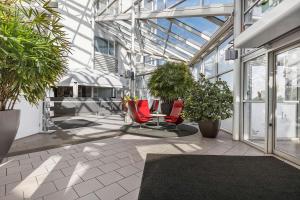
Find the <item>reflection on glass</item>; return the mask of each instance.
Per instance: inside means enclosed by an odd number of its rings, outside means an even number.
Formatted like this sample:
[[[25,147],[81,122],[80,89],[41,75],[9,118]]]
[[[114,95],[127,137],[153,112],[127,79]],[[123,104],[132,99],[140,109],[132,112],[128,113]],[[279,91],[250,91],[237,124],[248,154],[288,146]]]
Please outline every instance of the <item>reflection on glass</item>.
[[[276,134],[275,149],[289,154],[296,157],[300,158],[300,141],[299,118],[300,120],[299,112],[300,106],[299,108],[300,89],[299,91],[300,83],[300,48],[295,48],[280,54],[276,56]]]
[[[246,62],[245,67],[245,78],[244,95],[244,99],[249,100],[256,100],[258,101],[265,100],[266,94],[265,88],[266,88],[265,82],[266,80],[266,72],[267,60],[266,56],[262,56],[257,58],[250,61]]]
[[[225,51],[231,48],[232,46],[233,45],[229,43],[232,41],[233,37],[230,37],[220,45],[218,49],[218,73],[220,73],[233,69],[234,64],[234,60],[225,61]]]
[[[258,57],[245,63],[244,69],[245,73],[244,78],[245,81],[244,86],[244,118],[243,116],[244,124],[244,139],[264,148],[265,144],[265,136],[266,132],[265,131],[266,127],[265,120],[265,102],[266,94],[265,90],[266,86],[267,58],[265,55]]]
[[[214,51],[209,54],[209,55],[204,58],[204,64],[205,74],[208,78],[209,77],[216,75],[217,62],[216,61],[216,51]]]
[[[259,103],[244,103],[244,139],[264,148],[265,142],[265,126],[266,128],[265,119],[265,104],[266,103],[263,102]]]
[[[233,91],[233,71],[226,73],[219,76],[219,79],[223,81],[226,81],[231,91]],[[229,119],[223,120],[222,119],[221,128],[227,131],[232,132],[232,122],[233,124],[232,120],[234,119],[231,118],[227,118]]]
[[[233,71],[226,73],[219,76],[219,79],[223,81],[226,81],[231,91],[233,91]]]

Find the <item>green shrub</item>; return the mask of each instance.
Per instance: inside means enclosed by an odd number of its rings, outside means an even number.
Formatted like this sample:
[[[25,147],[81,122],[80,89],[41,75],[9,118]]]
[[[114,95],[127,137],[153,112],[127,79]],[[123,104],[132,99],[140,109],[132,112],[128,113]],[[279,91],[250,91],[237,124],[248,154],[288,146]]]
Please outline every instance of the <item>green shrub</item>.
[[[159,97],[165,102],[172,101],[179,98],[184,98],[187,90],[192,86],[193,80],[191,73],[188,66],[183,63],[176,63],[168,62],[163,65],[159,66],[152,74],[148,83],[148,87],[152,96]]]
[[[232,115],[233,99],[233,95],[225,81],[218,80],[214,83],[205,78],[202,73],[199,81],[194,83],[189,91],[186,99],[185,100],[184,117],[196,122],[203,120],[223,120],[231,117]]]

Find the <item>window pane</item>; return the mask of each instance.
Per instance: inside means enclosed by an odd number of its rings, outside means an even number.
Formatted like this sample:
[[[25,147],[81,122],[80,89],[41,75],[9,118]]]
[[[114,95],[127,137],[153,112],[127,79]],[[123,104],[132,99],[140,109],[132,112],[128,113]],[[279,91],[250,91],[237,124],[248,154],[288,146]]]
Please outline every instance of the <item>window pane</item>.
[[[234,65],[234,60],[225,61],[225,51],[233,46],[229,43],[232,41],[232,37],[230,37],[220,45],[218,49],[218,73],[221,73],[225,71],[233,69]]]
[[[108,54],[108,41],[98,37],[95,37],[95,51],[98,52],[105,54]]]
[[[266,126],[265,121],[265,103],[263,102],[261,103],[245,103],[244,106],[244,140],[250,141],[259,146],[264,147],[265,141],[265,130]]]
[[[216,69],[217,65],[216,60],[216,51],[213,51],[213,52],[209,54],[209,55],[204,58],[204,66],[205,74],[208,78],[209,77],[216,75]]]
[[[291,49],[276,56],[276,120],[275,146],[276,150],[278,150],[299,158],[300,158],[300,147],[299,149],[300,141],[300,128],[299,124],[300,114],[299,115],[300,106],[299,102],[300,98],[300,47]]]
[[[220,77],[219,75],[219,79],[223,80],[221,81],[226,81],[231,91],[233,91],[233,71],[226,73],[221,75]]]
[[[92,87],[88,86],[78,86],[78,96],[81,97],[89,97],[93,96],[90,94],[92,94],[91,89],[92,91]]]
[[[115,53],[114,42],[113,41],[109,41],[109,55],[113,55],[114,57]]]
[[[264,55],[249,61],[245,63],[245,80],[244,95],[244,99],[249,100],[265,100],[266,96],[266,90],[265,92],[266,84],[266,77],[267,61],[267,57]]]
[[[231,91],[233,91],[233,71],[226,73],[221,75],[220,77],[219,75],[219,79],[223,81],[226,81]],[[233,132],[232,131],[233,118],[232,117],[224,120],[222,120],[221,127],[223,129],[229,132]]]

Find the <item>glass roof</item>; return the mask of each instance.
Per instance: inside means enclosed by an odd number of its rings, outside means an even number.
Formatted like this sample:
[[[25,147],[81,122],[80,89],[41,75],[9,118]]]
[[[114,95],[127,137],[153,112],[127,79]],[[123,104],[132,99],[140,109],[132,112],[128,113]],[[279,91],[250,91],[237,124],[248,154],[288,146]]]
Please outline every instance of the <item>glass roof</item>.
[[[211,38],[214,34],[228,19],[231,14],[229,12],[224,15],[210,13],[208,15],[200,14],[192,14],[196,8],[201,12],[201,8],[209,6],[215,7],[226,6],[233,6],[233,0],[147,0],[135,0],[135,13],[141,14],[136,18],[135,41],[138,50],[145,54],[158,56],[164,59],[168,59],[188,62]],[[110,9],[113,8],[116,10],[117,5],[123,5],[122,0],[99,0],[102,2],[98,7],[98,16],[105,16],[95,21],[99,24],[105,24],[105,27],[109,27],[109,30],[114,30],[112,33],[120,39],[125,39],[130,50],[132,29],[131,28],[131,15],[132,7],[126,8],[121,7],[117,9],[119,13],[112,13]],[[153,11],[157,14],[163,13],[164,17],[149,16]],[[177,14],[174,12],[181,10]],[[139,54],[140,52],[135,52]]]

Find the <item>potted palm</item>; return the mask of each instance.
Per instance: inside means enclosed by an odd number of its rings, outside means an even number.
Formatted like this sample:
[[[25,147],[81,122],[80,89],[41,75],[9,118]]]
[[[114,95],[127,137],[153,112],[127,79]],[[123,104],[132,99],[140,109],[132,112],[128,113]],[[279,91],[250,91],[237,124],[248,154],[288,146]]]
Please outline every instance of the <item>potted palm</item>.
[[[173,101],[179,98],[184,98],[186,92],[191,86],[193,82],[193,78],[188,66],[184,63],[180,63],[166,62],[165,64],[160,66],[152,73],[148,83],[148,87],[152,96],[159,97],[163,102],[161,106],[162,113],[167,114],[171,113],[172,105]]]
[[[203,74],[200,74],[200,80],[197,82],[195,82],[189,91],[187,97],[185,101],[185,105],[184,116],[192,121],[197,122],[201,133],[204,137],[215,138],[219,132],[221,121],[228,118],[232,116],[233,95],[225,81],[218,80],[213,82],[205,78]]]
[[[50,1],[38,0],[34,1],[35,5],[39,5],[39,8],[30,7],[31,0],[9,0],[0,2],[0,128],[0,161],[7,153],[16,135],[18,129],[20,118],[20,110],[14,110],[15,105],[21,95],[31,104],[36,104],[44,98],[46,89],[55,84],[58,79],[66,70],[66,59],[65,55],[69,52],[70,45],[65,38],[65,34],[62,30],[60,23],[60,16],[54,9],[49,6]]]

